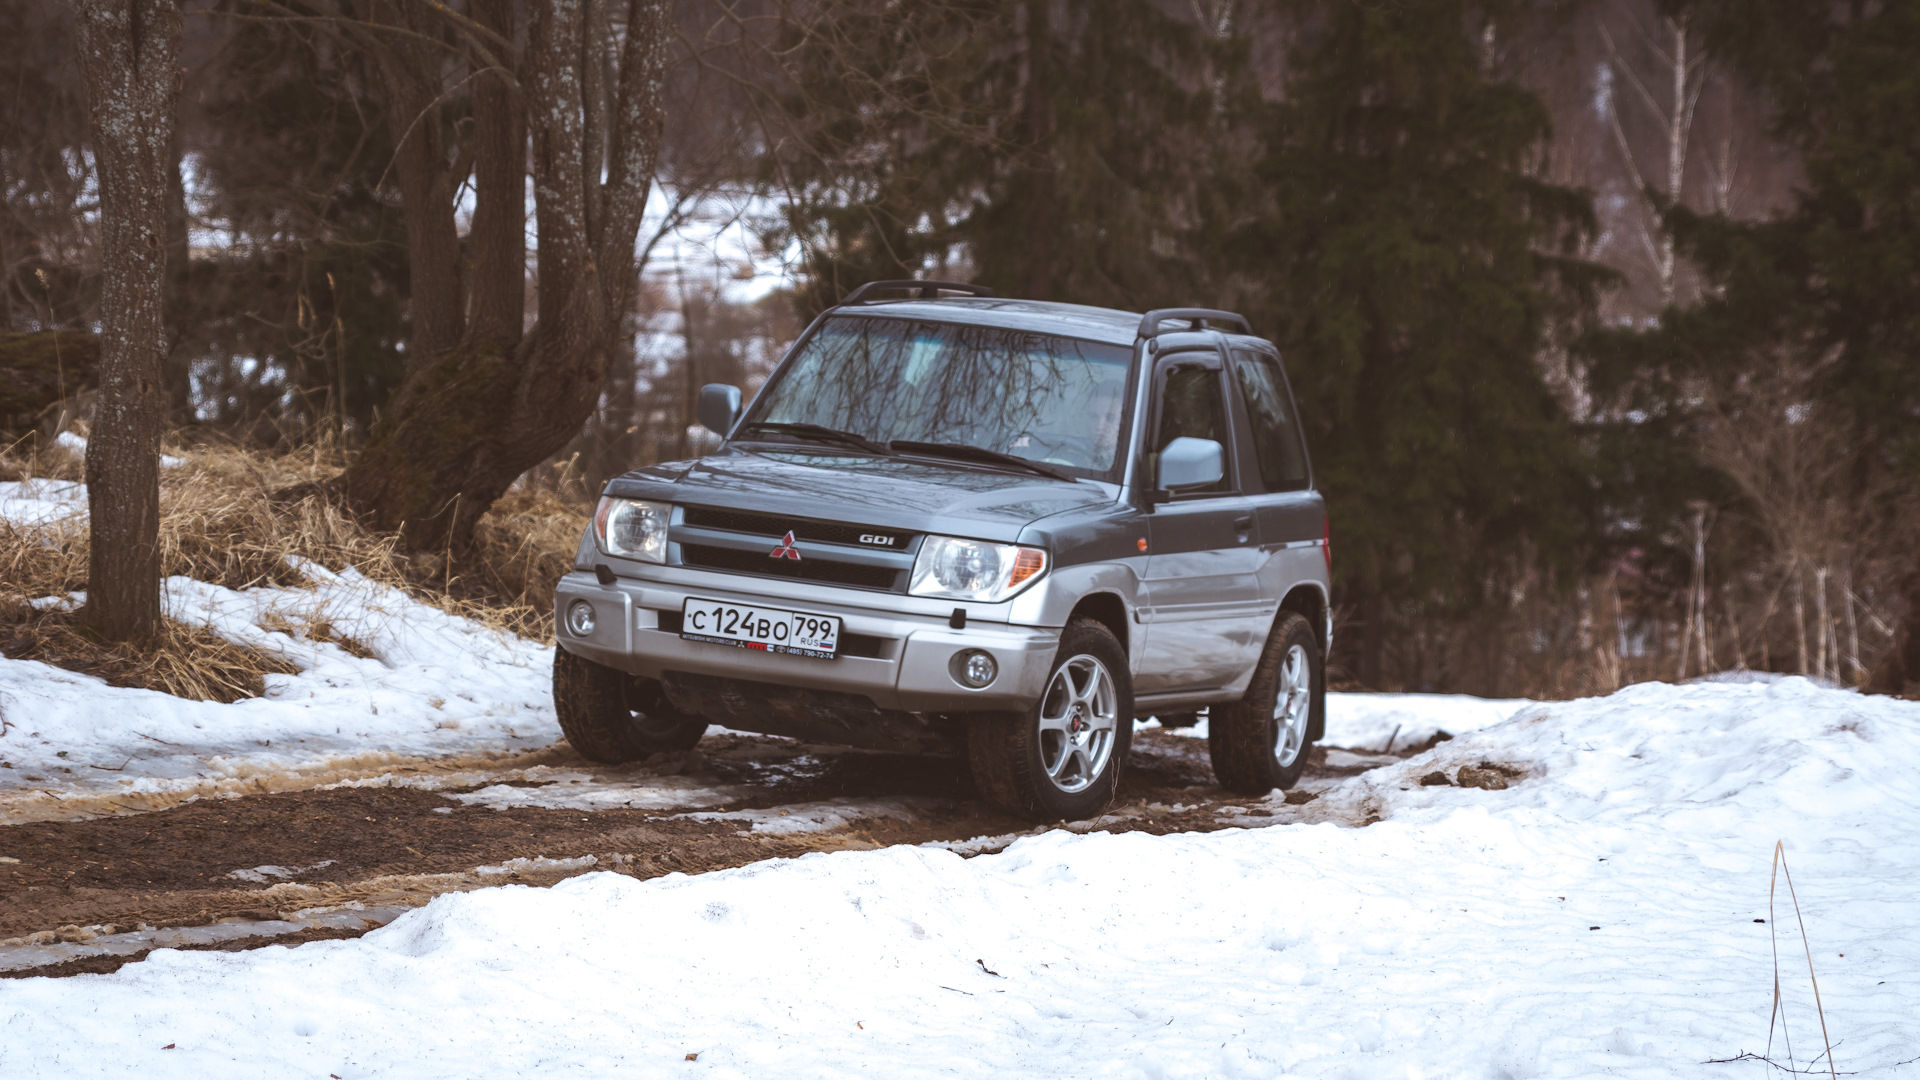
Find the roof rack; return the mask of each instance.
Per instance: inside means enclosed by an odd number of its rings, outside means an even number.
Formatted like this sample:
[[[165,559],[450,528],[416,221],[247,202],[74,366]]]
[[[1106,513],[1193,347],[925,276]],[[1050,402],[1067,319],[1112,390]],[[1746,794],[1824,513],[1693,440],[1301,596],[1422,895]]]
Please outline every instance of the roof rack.
[[[1168,308],[1149,311],[1143,316],[1137,332],[1138,338],[1151,339],[1161,332],[1161,322],[1185,320],[1191,325],[1175,329],[1205,330],[1205,322],[1229,323],[1236,324],[1240,333],[1251,335],[1251,325],[1245,317],[1236,313],[1213,309],[1195,308]]]
[[[941,291],[957,292],[983,298],[990,298],[994,296],[993,290],[983,286],[943,281],[913,279],[909,280],[888,280],[867,282],[859,286],[841,302],[842,306],[864,302],[871,293],[879,291],[916,290],[920,299],[937,299]]]

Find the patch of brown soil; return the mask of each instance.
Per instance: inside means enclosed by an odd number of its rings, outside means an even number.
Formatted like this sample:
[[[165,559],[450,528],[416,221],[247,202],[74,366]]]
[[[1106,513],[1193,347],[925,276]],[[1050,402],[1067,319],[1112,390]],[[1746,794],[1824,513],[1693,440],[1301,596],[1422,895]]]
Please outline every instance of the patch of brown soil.
[[[162,926],[195,925],[235,916],[273,918],[284,910],[352,900],[419,901],[462,884],[454,879],[476,867],[521,858],[568,858],[619,853],[638,876],[706,870],[806,851],[847,847],[850,841],[878,844],[1011,831],[1021,824],[974,805],[955,805],[909,831],[896,822],[876,821],[856,832],[778,837],[740,836],[740,823],[687,821],[641,810],[469,809],[437,793],[392,788],[349,788],[202,801],[135,817],[22,824],[5,829],[5,851],[19,863],[0,863],[0,939],[67,925]],[[228,875],[260,866],[311,867],[282,882],[245,882]]]
[[[590,869],[647,878],[674,872],[696,873],[807,853],[1008,835],[1033,829],[977,801],[963,770],[951,761],[845,751],[759,737],[715,736],[685,766],[745,794],[727,809],[758,809],[837,798],[917,797],[921,809],[911,821],[877,816],[834,831],[755,835],[741,821],[700,821],[649,810],[496,809],[465,806],[441,793],[404,788],[342,788],[207,799],[135,816],[0,827],[0,845],[17,863],[0,863],[0,940],[53,931],[63,940],[134,929],[203,925],[230,918],[279,919],[301,910],[353,903],[419,905],[442,893],[509,883],[547,885]],[[1113,812],[1093,828],[1165,834],[1274,823],[1269,803],[1230,796],[1213,783],[1203,740],[1143,732]],[[76,974],[114,970],[144,954],[82,959],[13,974]],[[236,949],[358,935],[361,930],[324,930],[205,946]],[[475,869],[521,859],[576,859],[595,855],[593,866],[523,867],[517,872],[478,874]],[[258,882],[234,879],[232,871],[284,867],[292,876]],[[1317,754],[1308,767],[1308,784],[1345,775]],[[1295,806],[1313,796],[1301,790],[1284,801]]]

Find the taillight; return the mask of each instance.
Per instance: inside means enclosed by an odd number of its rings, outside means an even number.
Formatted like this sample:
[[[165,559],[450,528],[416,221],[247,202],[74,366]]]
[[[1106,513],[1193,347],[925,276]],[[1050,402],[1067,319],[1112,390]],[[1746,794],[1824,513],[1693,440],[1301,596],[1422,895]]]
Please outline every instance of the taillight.
[[[1330,528],[1330,515],[1323,515],[1323,537],[1322,542],[1323,554],[1328,574],[1331,575],[1332,563]]]

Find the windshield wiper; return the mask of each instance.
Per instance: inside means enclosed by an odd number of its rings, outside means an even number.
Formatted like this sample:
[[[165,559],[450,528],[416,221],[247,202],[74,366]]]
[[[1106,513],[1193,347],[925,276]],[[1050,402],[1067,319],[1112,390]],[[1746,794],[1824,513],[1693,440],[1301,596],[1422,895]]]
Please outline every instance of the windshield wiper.
[[[789,435],[809,440],[847,446],[882,456],[893,456],[893,452],[884,444],[869,439],[856,433],[812,423],[800,422],[759,422],[748,425],[741,434],[758,434]]]
[[[1074,482],[1076,478],[1053,467],[1013,455],[974,446],[895,439],[886,444],[894,452],[974,461],[1010,467],[1066,482]]]

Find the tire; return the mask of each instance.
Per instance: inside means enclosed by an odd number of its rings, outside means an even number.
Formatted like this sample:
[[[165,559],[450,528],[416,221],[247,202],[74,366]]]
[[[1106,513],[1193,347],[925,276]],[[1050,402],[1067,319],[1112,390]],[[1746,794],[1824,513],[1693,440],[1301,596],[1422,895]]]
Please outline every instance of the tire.
[[[1126,653],[1110,630],[1095,621],[1074,619],[1064,632],[1040,699],[1025,712],[992,713],[975,718],[968,731],[969,760],[975,783],[983,797],[1007,811],[1036,822],[1086,819],[1102,814],[1113,801],[1130,747],[1133,700]]]
[[[1305,768],[1314,734],[1324,729],[1324,660],[1310,623],[1296,612],[1283,611],[1270,633],[1244,698],[1235,704],[1214,707],[1209,729],[1209,749],[1215,776],[1226,789],[1243,795],[1264,795],[1277,788],[1285,790],[1297,783]]]
[[[559,724],[569,743],[585,758],[600,763],[622,763],[640,760],[656,753],[689,751],[700,739],[709,725],[705,718],[681,713],[671,708],[658,681],[633,676],[556,647],[553,680],[553,695]]]

